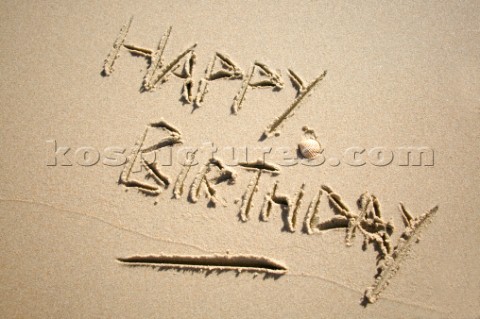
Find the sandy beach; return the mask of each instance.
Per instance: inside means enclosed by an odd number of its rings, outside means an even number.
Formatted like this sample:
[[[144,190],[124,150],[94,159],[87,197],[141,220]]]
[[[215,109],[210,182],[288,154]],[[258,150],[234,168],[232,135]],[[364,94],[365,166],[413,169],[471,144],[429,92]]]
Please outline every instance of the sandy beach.
[[[0,205],[0,316],[4,318],[297,318],[480,318],[479,196],[480,80],[480,1],[408,1],[387,3],[378,1],[216,1],[49,2],[3,1],[0,5],[1,46]]]

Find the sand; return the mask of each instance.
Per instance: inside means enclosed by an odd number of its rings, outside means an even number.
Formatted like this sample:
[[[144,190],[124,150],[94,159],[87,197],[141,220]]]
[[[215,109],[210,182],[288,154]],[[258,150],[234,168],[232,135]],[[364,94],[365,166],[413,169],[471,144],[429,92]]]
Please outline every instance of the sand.
[[[0,313],[3,318],[341,318],[476,318],[480,317],[479,201],[480,39],[480,7],[477,1],[336,2],[332,1],[204,2],[142,1],[109,3],[3,1],[0,5],[1,124],[0,189]],[[313,143],[312,160],[304,159],[297,146],[308,138],[317,141],[322,153]]]

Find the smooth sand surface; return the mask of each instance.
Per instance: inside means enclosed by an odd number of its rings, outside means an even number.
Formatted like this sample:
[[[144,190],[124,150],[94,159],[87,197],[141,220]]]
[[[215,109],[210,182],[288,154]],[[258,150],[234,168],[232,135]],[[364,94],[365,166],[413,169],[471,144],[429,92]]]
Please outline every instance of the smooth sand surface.
[[[3,1],[0,5],[1,126],[0,193],[0,315],[5,318],[469,318],[480,317],[479,217],[480,5],[478,1],[406,1],[390,3],[378,1],[287,1],[249,2],[147,1],[121,2],[33,1]],[[279,174],[209,162],[202,151],[195,154],[199,164],[185,172],[175,157],[181,147],[198,148],[212,142],[221,149],[214,157],[229,162],[225,147],[249,148],[249,163],[256,160],[264,147],[295,149],[305,136],[304,125],[313,130],[327,160],[321,166],[291,165],[281,162]],[[127,156],[146,132],[142,150],[165,139],[174,157],[172,165],[160,167],[156,180],[133,168],[131,174],[123,173],[128,165],[107,165],[111,147],[124,148]],[[210,79],[202,107],[192,108],[200,80],[217,52],[228,57],[223,69],[230,78]],[[424,147],[434,153],[433,164],[425,157],[421,166],[403,165],[399,147]],[[151,255],[183,266],[132,267],[116,259]],[[362,304],[366,288],[374,286],[378,257],[384,270],[381,280],[389,281],[373,303]],[[152,92],[141,92],[161,74],[149,76],[146,54],[163,67],[171,66]],[[314,217],[305,229],[304,219],[322,185],[328,185],[342,199],[338,203],[323,190]],[[384,216],[373,225],[375,205],[362,209],[356,202],[365,191],[376,196]],[[423,224],[417,219],[406,229],[398,204],[402,202],[415,219],[438,205],[438,211]],[[364,148],[365,165],[357,166],[341,155],[351,147]],[[391,164],[379,167],[374,148],[393,151],[394,158]],[[81,147],[97,149],[101,156],[98,164],[85,166],[91,158],[83,158]],[[158,43],[171,25],[168,41],[159,60]],[[282,119],[278,131],[261,138],[278,116]],[[194,89],[182,99],[182,86],[190,77]],[[69,147],[66,157],[55,155],[53,140],[58,148]],[[232,271],[238,261],[254,270]],[[278,164],[280,154],[273,152],[268,161]],[[372,236],[364,248],[362,230]],[[326,71],[326,75],[310,90],[308,86]],[[389,235],[385,229],[390,220],[396,227]],[[271,268],[281,274],[262,273],[262,267]],[[126,45],[140,50],[135,57],[128,51]],[[289,79],[289,69],[304,81]],[[170,126],[154,127],[163,118]],[[220,57],[210,73],[220,70]],[[347,238],[357,222],[354,238]],[[130,27],[120,31],[133,15]],[[260,214],[270,204],[268,216]],[[108,76],[101,74],[106,62]],[[169,152],[158,155],[164,161]]]

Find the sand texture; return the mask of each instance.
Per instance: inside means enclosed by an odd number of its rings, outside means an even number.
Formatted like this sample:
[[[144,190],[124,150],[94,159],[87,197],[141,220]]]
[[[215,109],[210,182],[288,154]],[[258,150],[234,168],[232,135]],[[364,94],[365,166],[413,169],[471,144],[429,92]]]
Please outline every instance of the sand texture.
[[[0,64],[1,68],[0,177],[0,318],[480,318],[480,198],[480,1],[126,1],[110,2],[48,1],[7,1],[0,3]]]

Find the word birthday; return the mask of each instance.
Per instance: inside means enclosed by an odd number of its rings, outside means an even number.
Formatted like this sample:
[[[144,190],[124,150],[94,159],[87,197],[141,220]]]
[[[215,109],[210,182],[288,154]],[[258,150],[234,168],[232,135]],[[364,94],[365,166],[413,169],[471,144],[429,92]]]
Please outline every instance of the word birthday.
[[[367,192],[361,195],[358,201],[358,210],[351,209],[344,201],[340,195],[327,185],[321,185],[316,194],[310,202],[303,220],[302,232],[311,235],[335,229],[345,229],[345,244],[350,247],[357,232],[363,236],[363,248],[372,243],[377,253],[377,272],[375,283],[365,291],[362,304],[374,303],[382,291],[386,288],[413,244],[419,241],[421,233],[438,209],[438,205],[416,218],[400,203],[400,211],[404,220],[405,228],[396,245],[392,244],[391,238],[395,228],[392,221],[386,221],[383,217],[379,200],[376,196]],[[182,134],[178,128],[162,119],[147,126],[142,136],[136,143],[120,176],[119,183],[128,188],[134,188],[141,192],[150,196],[158,196],[173,184],[173,199],[179,199],[184,195],[185,183],[194,163],[195,151],[189,153],[174,183],[169,175],[162,172],[161,166],[155,161],[148,161],[145,156],[161,149],[183,143]],[[237,172],[225,165],[220,159],[213,157],[201,165],[189,188],[188,200],[196,204],[203,195],[208,199],[209,205],[214,207],[219,203],[226,207],[227,201],[221,197],[217,188],[219,184],[234,185],[238,176]],[[299,223],[299,214],[305,194],[305,183],[303,183],[293,197],[279,193],[279,182],[275,181],[270,191],[266,192],[259,215],[261,221],[268,222],[276,206],[285,214],[284,229],[291,232],[295,232]],[[239,167],[247,172],[252,172],[253,176],[243,194],[238,215],[242,223],[251,220],[254,195],[259,191],[259,182],[262,176],[275,176],[281,173],[280,167],[260,159],[254,162],[238,162]],[[325,195],[334,213],[333,217],[326,220],[320,220],[320,201]],[[148,137],[153,130],[161,130],[164,134],[163,138],[146,143]],[[145,169],[133,171],[134,165],[139,165]]]

